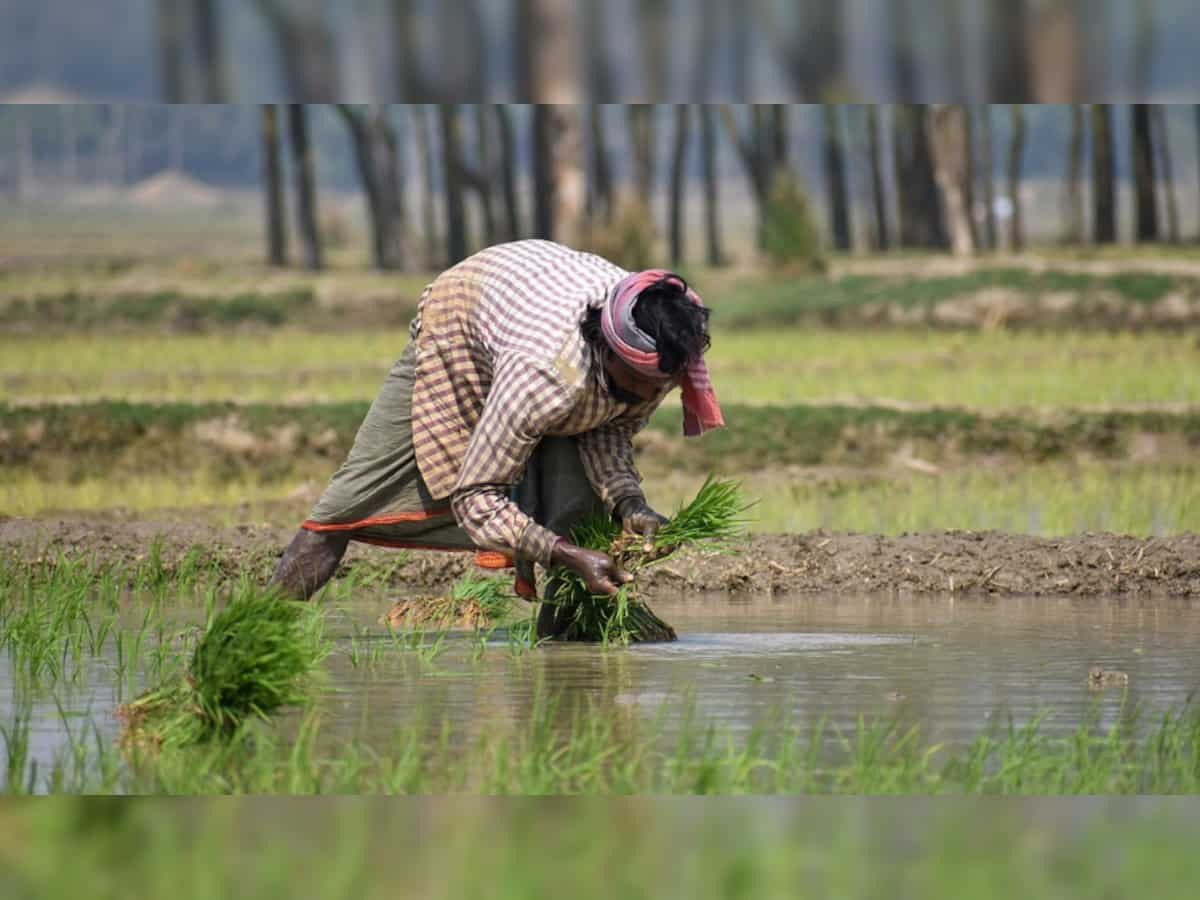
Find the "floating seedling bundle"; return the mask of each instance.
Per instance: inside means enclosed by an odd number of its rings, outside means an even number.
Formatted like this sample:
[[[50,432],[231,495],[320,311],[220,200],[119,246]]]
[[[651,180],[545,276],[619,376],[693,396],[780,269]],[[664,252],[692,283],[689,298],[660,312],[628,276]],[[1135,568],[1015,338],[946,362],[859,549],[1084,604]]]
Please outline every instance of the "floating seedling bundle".
[[[468,571],[447,592],[438,596],[399,601],[380,619],[380,623],[394,630],[412,627],[420,627],[486,629],[508,623],[513,614],[516,599],[511,590],[512,579],[501,576],[481,576]]]
[[[245,721],[254,717],[264,718],[279,708],[306,701],[316,669],[328,651],[319,612],[313,607],[278,598],[275,594],[250,588],[241,590],[220,613],[211,616],[194,649],[187,669],[157,688],[118,708],[118,717],[125,725],[123,740],[127,745],[155,749],[186,746],[234,733]]]
[[[550,575],[558,586],[549,602],[571,609],[571,622],[560,636],[560,640],[624,644],[657,641],[672,641],[677,638],[674,629],[659,617],[639,597],[637,577],[641,569],[667,558],[685,547],[702,543],[722,549],[744,532],[744,514],[748,508],[736,482],[716,480],[709,477],[691,502],[684,506],[658,531],[651,551],[645,551],[643,537],[622,531],[620,524],[605,516],[592,516],[572,531],[572,540],[579,546],[606,553],[627,572],[634,576],[633,581],[622,586],[615,597],[591,595],[580,576],[564,567],[556,567]]]

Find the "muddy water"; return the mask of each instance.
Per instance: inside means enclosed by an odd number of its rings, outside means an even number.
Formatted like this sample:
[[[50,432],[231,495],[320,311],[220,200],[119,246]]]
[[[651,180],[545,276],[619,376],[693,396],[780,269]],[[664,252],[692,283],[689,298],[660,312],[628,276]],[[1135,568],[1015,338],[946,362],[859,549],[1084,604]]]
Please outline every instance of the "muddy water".
[[[606,651],[587,645],[550,645],[531,652],[511,653],[501,636],[479,649],[469,635],[449,635],[440,654],[430,660],[392,642],[375,620],[388,603],[376,595],[329,611],[329,629],[338,646],[327,665],[332,677],[323,704],[328,738],[352,737],[386,748],[395,730],[418,719],[451,722],[466,733],[528,718],[542,688],[558,694],[562,721],[577,707],[595,708],[619,720],[656,720],[672,732],[688,706],[698,720],[717,722],[734,733],[785,720],[803,729],[824,717],[831,742],[834,728],[853,729],[858,717],[896,717],[922,726],[923,741],[962,745],[997,719],[1027,723],[1037,712],[1052,711],[1043,729],[1057,734],[1072,731],[1092,712],[1107,726],[1119,715],[1121,691],[1089,691],[1086,672],[1095,664],[1129,673],[1129,699],[1151,713],[1182,706],[1200,685],[1200,603],[1194,600],[1067,599],[1004,597],[971,600],[931,597],[730,597],[722,594],[654,604],[656,610],[680,632],[679,642]],[[111,713],[119,698],[111,660],[92,660],[79,684],[34,697],[29,751],[43,770],[69,746],[58,704],[66,711],[72,732],[97,727],[106,740],[117,732]],[[0,724],[12,727],[17,699],[10,659],[0,650]]]
[[[735,600],[721,594],[654,606],[681,633],[679,642],[604,652],[584,645],[549,646],[515,659],[495,645],[476,663],[459,647],[425,665],[392,659],[354,669],[342,653],[332,662],[347,714],[370,733],[382,736],[417,708],[432,708],[460,723],[520,719],[528,714],[538,684],[563,689],[564,706],[581,703],[652,718],[665,712],[667,724],[689,702],[699,716],[738,731],[785,719],[801,727],[824,717],[828,726],[853,729],[858,717],[898,717],[921,726],[927,740],[959,744],[975,737],[997,716],[1022,723],[1049,709],[1046,731],[1072,732],[1089,713],[1098,713],[1102,724],[1114,722],[1121,705],[1121,690],[1093,691],[1086,686],[1089,666],[1100,665],[1129,673],[1129,700],[1155,711],[1181,706],[1200,684],[1195,648],[1200,641],[1200,606],[1189,600],[996,599],[765,597]],[[375,609],[348,609],[342,624],[372,622]]]

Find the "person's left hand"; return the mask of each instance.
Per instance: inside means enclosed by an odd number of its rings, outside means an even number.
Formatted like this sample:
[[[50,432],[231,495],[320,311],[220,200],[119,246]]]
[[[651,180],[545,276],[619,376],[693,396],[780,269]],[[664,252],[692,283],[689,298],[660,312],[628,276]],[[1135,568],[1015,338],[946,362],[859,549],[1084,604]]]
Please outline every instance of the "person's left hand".
[[[616,511],[626,532],[639,535],[643,538],[643,551],[648,554],[653,553],[655,549],[655,539],[659,528],[670,520],[655,511],[640,497],[631,497],[619,504]]]

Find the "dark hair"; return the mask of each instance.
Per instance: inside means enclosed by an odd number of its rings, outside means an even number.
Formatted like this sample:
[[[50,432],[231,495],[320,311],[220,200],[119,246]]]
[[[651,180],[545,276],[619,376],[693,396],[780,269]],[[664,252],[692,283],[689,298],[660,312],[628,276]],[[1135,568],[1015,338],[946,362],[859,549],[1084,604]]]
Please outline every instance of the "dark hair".
[[[691,362],[701,357],[710,347],[708,328],[709,310],[692,302],[688,297],[686,283],[677,274],[660,280],[645,288],[639,295],[632,312],[635,324],[655,341],[659,359],[659,368],[665,374],[674,376],[682,373]],[[581,326],[583,337],[595,350],[607,346],[601,330],[599,308],[591,308]]]

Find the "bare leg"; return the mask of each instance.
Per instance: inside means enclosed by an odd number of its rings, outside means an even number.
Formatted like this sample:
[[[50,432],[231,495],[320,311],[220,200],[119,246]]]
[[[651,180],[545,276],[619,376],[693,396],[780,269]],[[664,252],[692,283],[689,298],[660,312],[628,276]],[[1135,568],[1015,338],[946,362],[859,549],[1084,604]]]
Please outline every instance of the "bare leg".
[[[344,533],[316,532],[300,529],[284,553],[269,583],[279,588],[284,595],[296,600],[308,600],[332,577],[348,546],[350,536]]]

